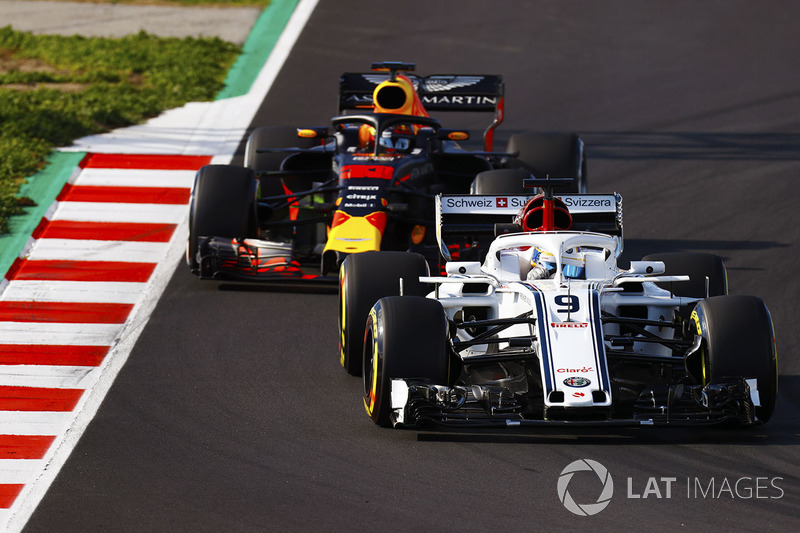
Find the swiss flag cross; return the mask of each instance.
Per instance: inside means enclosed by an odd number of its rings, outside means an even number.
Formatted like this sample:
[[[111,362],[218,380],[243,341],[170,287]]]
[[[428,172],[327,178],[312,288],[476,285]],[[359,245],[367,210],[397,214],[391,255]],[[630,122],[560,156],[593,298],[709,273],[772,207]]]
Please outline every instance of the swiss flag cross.
[[[508,201],[506,197],[500,197],[496,198],[496,207],[501,208],[509,207],[508,206]]]

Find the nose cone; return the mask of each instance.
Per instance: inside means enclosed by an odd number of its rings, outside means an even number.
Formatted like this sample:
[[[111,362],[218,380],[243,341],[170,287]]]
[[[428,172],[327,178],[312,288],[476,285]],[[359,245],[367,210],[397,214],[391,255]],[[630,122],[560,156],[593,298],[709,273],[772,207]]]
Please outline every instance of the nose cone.
[[[380,250],[382,235],[386,221],[386,212],[375,212],[365,216],[351,216],[339,210],[334,217],[334,221],[330,230],[324,252],[333,251],[345,253],[356,253]]]

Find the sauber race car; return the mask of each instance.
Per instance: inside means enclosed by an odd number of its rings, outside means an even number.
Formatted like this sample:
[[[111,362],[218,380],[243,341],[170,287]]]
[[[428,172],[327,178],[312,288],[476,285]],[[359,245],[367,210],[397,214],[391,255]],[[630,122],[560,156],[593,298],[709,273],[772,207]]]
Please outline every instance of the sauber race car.
[[[623,249],[622,198],[615,194],[553,194],[553,180],[528,180],[528,185],[544,187],[545,193],[536,197],[441,195],[437,200],[438,240],[446,257],[450,235],[496,233],[482,261],[447,261],[446,276],[426,276],[424,258],[407,253],[378,252],[349,256],[340,272],[340,361],[349,373],[363,376],[363,402],[370,417],[381,426],[413,426],[423,424],[504,426],[551,425],[694,425],[727,423],[747,425],[769,421],[776,402],[777,356],[771,315],[758,297],[727,294],[726,268],[719,257],[711,254],[665,253],[650,255],[622,270],[616,263]]]
[[[374,64],[372,73],[344,73],[340,79],[339,113],[326,128],[260,127],[251,134],[246,145],[244,165],[208,165],[198,171],[192,193],[187,261],[192,271],[202,278],[232,278],[242,280],[335,280],[340,263],[350,254],[378,250],[416,251],[434,263],[440,260],[435,239],[434,199],[436,194],[522,194],[520,174],[571,176],[566,191],[586,191],[586,160],[581,139],[575,134],[520,133],[510,136],[506,152],[494,152],[494,130],[503,120],[503,79],[496,75],[450,75],[414,76],[414,64],[387,62]],[[484,133],[483,150],[467,150],[460,144],[469,139],[469,131],[442,128],[441,122],[428,114],[440,111],[491,112],[495,117]]]

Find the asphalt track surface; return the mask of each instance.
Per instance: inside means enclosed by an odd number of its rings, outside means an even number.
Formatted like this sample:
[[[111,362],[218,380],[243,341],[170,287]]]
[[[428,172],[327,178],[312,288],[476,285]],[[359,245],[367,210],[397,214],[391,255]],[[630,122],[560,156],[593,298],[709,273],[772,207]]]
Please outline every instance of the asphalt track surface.
[[[510,529],[515,530],[570,529],[616,530],[627,526],[656,531],[678,528],[797,531],[800,527],[800,368],[795,303],[800,297],[798,275],[800,140],[800,5],[795,2],[492,2],[320,2],[260,111],[255,124],[323,125],[335,111],[338,74],[385,59],[415,61],[421,73],[501,73],[507,82],[505,136],[521,130],[578,131],[587,142],[592,192],[619,191],[625,198],[626,259],[636,259],[649,252],[675,250],[718,252],[727,262],[731,293],[761,296],[772,312],[780,348],[778,408],[770,424],[749,430],[661,430],[453,432],[378,429],[366,416],[360,402],[360,382],[341,371],[336,354],[336,295],[234,289],[230,285],[200,282],[179,268],[99,412],[26,527],[26,531],[219,531],[310,530]],[[560,503],[555,486],[563,468],[582,457],[602,462],[614,478],[615,493],[607,509],[592,517],[574,516]],[[568,488],[577,502],[591,503],[600,493],[597,479],[578,474]],[[488,117],[475,115],[466,122],[480,128]]]

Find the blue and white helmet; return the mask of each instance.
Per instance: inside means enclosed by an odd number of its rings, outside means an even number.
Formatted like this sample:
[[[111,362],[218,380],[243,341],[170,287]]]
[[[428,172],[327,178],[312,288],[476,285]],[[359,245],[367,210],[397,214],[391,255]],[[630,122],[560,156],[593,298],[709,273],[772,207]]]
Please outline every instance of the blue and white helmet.
[[[578,279],[585,279],[585,259],[584,254],[579,247],[575,247],[566,250],[562,255],[562,273],[565,278]]]

